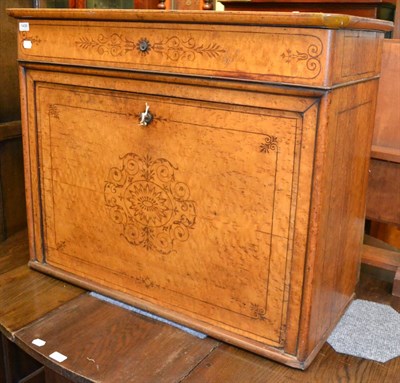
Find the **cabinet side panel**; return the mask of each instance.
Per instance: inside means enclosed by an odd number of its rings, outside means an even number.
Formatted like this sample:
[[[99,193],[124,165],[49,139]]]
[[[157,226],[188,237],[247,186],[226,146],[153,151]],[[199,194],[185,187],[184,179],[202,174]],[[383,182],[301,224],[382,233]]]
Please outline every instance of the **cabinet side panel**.
[[[381,63],[381,55],[384,32],[343,30],[337,32],[334,47],[335,55],[333,69],[333,78],[331,84],[336,84],[359,80],[364,78],[378,76],[380,71]]]
[[[329,104],[331,109],[327,113],[327,119],[321,118],[319,125],[318,139],[313,188],[308,260],[307,260],[302,329],[299,349],[300,359],[304,359],[322,345],[352,298],[358,278],[364,223],[365,201],[368,166],[376,100],[377,80],[335,90],[326,96],[321,107],[321,115],[324,115],[324,110]]]

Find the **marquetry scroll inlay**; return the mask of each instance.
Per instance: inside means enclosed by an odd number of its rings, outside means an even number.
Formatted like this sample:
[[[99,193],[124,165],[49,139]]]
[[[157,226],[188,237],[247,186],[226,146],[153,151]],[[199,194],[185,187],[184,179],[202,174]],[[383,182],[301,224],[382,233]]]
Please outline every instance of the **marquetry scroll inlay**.
[[[292,51],[291,49],[287,49],[281,54],[281,58],[288,64],[294,63],[298,64],[299,63],[304,62],[307,70],[318,74],[321,70],[321,66],[320,57],[322,53],[322,45],[310,44],[305,51],[295,50],[297,51]]]
[[[123,166],[111,168],[104,188],[105,201],[109,216],[115,223],[121,225],[122,234],[129,243],[135,246],[140,246],[164,254],[168,254],[174,251],[175,243],[187,241],[191,231],[195,226],[196,214],[195,202],[190,197],[190,191],[187,184],[176,179],[178,168],[164,158],[153,159],[149,156],[141,157],[134,153],[129,153],[121,158]]]
[[[226,51],[218,44],[214,42],[211,42],[207,44],[203,44],[196,42],[194,38],[190,38],[182,39],[177,36],[172,36],[154,45],[154,50],[159,53],[165,56],[169,59],[173,61],[185,60],[192,61],[199,56],[210,58],[216,58]]]
[[[78,47],[87,50],[94,50],[100,55],[122,56],[136,49],[136,43],[128,39],[124,36],[120,34],[114,33],[107,36],[103,34],[99,34],[96,38],[91,38],[87,36],[82,36],[79,40],[75,42]]]
[[[152,43],[148,38],[143,37],[136,41],[131,40],[121,34],[114,33],[108,36],[100,33],[96,38],[92,38],[85,36],[80,37],[76,44],[79,48],[86,50],[95,50],[99,55],[123,56],[135,50],[144,55],[154,52],[167,58],[172,61],[186,60],[193,61],[199,56],[214,59],[226,52],[219,44],[212,42],[204,44],[191,37],[185,38],[181,38],[177,36],[168,37],[161,41]]]

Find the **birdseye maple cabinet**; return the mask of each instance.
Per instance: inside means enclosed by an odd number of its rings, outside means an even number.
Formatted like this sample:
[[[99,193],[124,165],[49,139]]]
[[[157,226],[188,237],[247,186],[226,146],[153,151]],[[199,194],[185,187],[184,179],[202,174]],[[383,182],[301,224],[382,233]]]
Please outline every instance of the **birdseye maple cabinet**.
[[[18,19],[18,40],[31,263],[33,268],[121,300],[205,332],[210,335],[288,365],[304,369],[311,362],[353,297],[358,275],[363,229],[368,162],[373,126],[383,33],[391,28],[391,23],[341,15],[319,14],[89,10],[10,9],[8,13]]]

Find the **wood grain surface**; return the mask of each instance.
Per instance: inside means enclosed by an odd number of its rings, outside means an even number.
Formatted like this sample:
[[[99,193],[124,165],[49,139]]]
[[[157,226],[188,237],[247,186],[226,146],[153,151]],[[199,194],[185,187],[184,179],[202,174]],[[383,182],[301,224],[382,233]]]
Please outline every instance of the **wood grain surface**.
[[[369,169],[369,174],[367,196],[367,204],[366,217],[374,221],[383,222],[399,225],[400,223],[400,196],[399,192],[400,188],[400,163],[388,161],[380,160],[372,158]],[[399,154],[400,154],[400,151],[395,151]]]
[[[342,28],[355,29],[363,29],[389,31],[393,30],[393,23],[388,21],[338,14],[320,13],[322,12],[315,13],[269,12],[260,13],[254,12],[227,12],[177,11],[171,12],[159,11],[106,9],[86,10],[34,9],[27,10],[15,8],[11,8],[6,11],[11,16],[19,19],[23,18],[30,19],[87,20],[128,21],[148,21],[152,22],[160,20],[164,22],[182,22],[226,24],[257,25],[266,26],[270,25],[277,26],[285,26],[292,25],[307,27],[318,27],[338,29]]]
[[[27,265],[28,257],[28,252],[26,246],[26,232],[22,232],[13,236],[6,241],[0,244],[0,327],[3,333],[8,337],[12,339],[15,331],[34,321],[60,305],[74,298],[83,292],[81,289],[73,286],[67,285],[63,282],[49,277],[29,269]]]
[[[2,360],[0,364],[0,376],[4,379],[0,382],[10,382],[31,383],[31,377],[32,379],[32,383],[36,382],[33,377],[37,371],[43,369],[40,363],[28,355],[12,342],[0,333],[0,347],[1,345],[0,354]],[[41,382],[43,382],[42,378]]]
[[[400,265],[400,252],[386,249],[375,246],[364,244],[363,249],[362,259],[363,263],[369,265],[377,267],[382,269],[391,271],[396,272]]]
[[[382,15],[388,17],[393,16],[395,0],[390,0],[386,1],[380,0],[342,0],[338,1],[332,0],[323,1],[319,0],[308,0],[304,1],[298,0],[222,0],[221,2],[225,7],[225,11],[250,11],[287,12],[291,11],[302,12],[321,12],[342,14],[373,18],[383,18]]]
[[[204,24],[200,29],[197,23],[186,24],[182,31],[178,23],[154,22],[150,27],[148,23],[138,22],[125,23],[110,22],[68,21],[62,20],[45,23],[34,19],[29,21],[29,32],[21,32],[18,36],[19,59],[32,62],[62,63],[72,65],[82,65],[103,68],[167,72],[208,77],[245,79],[257,81],[286,83],[326,88],[336,85],[379,75],[383,31],[357,31],[345,29],[334,32],[328,29],[302,28],[296,24],[291,28],[272,26],[242,26],[240,17],[233,25]],[[331,58],[330,48],[335,50],[334,61]],[[366,56],[363,52],[375,52]],[[246,49],[238,49],[241,45]]]
[[[114,382],[116,374],[115,363],[125,376],[131,376],[134,382],[160,381],[213,383],[217,382],[236,383],[292,382],[320,383],[324,382],[373,383],[380,379],[386,383],[396,383],[400,366],[400,359],[396,358],[384,364],[336,353],[329,345],[325,344],[307,371],[297,371],[293,369],[243,350],[207,339],[203,341],[192,337],[166,325],[141,317],[135,314],[107,304],[84,295],[64,305],[60,301],[60,306],[57,310],[45,314],[42,320],[31,323],[14,338],[20,346],[45,364],[44,373],[42,367],[39,377],[53,383],[84,382],[96,381],[93,377],[101,374],[93,370],[94,361],[100,362],[99,367],[109,367],[109,372],[102,371],[104,382]],[[389,305],[400,311],[400,299],[390,295],[391,284],[378,279],[364,271],[357,289],[357,297]],[[7,344],[0,348],[0,356],[3,349],[7,354],[8,369],[7,374],[19,380],[24,377],[23,373],[29,373],[31,378],[40,366],[26,359],[21,349],[2,336],[1,340]],[[58,350],[66,350],[75,363],[59,364],[48,358],[48,354],[54,350],[52,346]],[[50,347],[42,351],[31,343],[33,337],[44,337],[49,341]],[[20,235],[20,251],[27,251],[28,247],[26,236]],[[157,344],[166,345],[165,351],[174,349],[176,353],[168,354]],[[77,307],[77,313],[73,312],[72,307]],[[214,342],[216,347],[210,347]],[[19,257],[17,251],[14,256]],[[8,305],[10,301],[3,301]]]
[[[21,132],[21,124],[19,120],[14,122],[0,124],[0,241],[26,228],[26,213],[25,198],[24,177],[23,156]]]
[[[31,346],[37,358],[46,364],[56,364],[55,371],[68,376],[68,371],[78,376],[84,374],[85,378],[94,381],[122,383],[135,382],[173,382],[182,381],[189,371],[217,346],[218,342],[209,338],[202,340],[173,327],[139,315],[84,294],[25,329],[20,330],[16,335],[16,341],[23,349],[35,338],[46,340],[46,345],[40,348]],[[55,350],[68,357],[63,363],[56,363],[48,358]]]
[[[32,0],[3,0],[0,4],[0,32],[1,38],[0,42],[1,60],[0,83],[2,84],[0,91],[0,123],[14,121],[20,119],[20,104],[19,95],[18,76],[17,53],[17,38],[15,31],[17,27],[17,23],[14,19],[7,16],[6,9],[10,7],[32,7]]]
[[[1,245],[0,258],[0,274],[5,273],[19,266],[26,265],[29,259],[29,252],[26,246],[26,240],[27,234],[26,230],[18,233],[12,236],[5,242]]]
[[[182,99],[170,100],[152,96],[127,97],[123,94],[98,92],[82,93],[83,99],[72,100],[77,94],[74,88],[53,89],[45,86],[36,90],[40,100],[40,114],[50,111],[49,125],[43,125],[40,152],[43,156],[43,187],[40,193],[44,201],[46,259],[47,264],[84,277],[96,269],[94,282],[114,285],[116,290],[155,302],[164,302],[169,308],[183,312],[200,319],[215,317],[215,322],[229,330],[236,329],[241,335],[253,334],[255,339],[267,338],[276,344],[280,343],[281,320],[284,310],[286,264],[290,262],[291,252],[283,257],[283,249],[291,246],[294,229],[291,223],[291,210],[297,209],[297,219],[307,220],[307,208],[298,208],[293,194],[310,184],[310,173],[292,175],[292,168],[311,168],[313,135],[302,136],[303,148],[302,162],[299,164],[300,129],[311,131],[307,116],[316,112],[312,107],[303,117],[296,113],[237,107],[227,109],[226,105],[205,103],[196,105]],[[157,115],[148,130],[131,128],[137,122],[120,113],[123,109],[137,116],[147,102]],[[156,201],[155,210],[147,210],[143,204],[149,197]],[[99,206],[102,206],[100,218],[88,225]],[[122,255],[117,264],[112,261],[112,249]],[[258,164],[250,169],[248,158],[250,152]],[[70,124],[63,123],[83,114],[85,118]],[[307,203],[309,193],[303,193],[297,199]],[[87,121],[98,121],[105,129],[101,130],[99,125],[90,125]],[[89,147],[75,145],[82,140],[89,143]],[[91,107],[81,107],[89,96]],[[201,187],[205,184],[212,184],[213,188],[207,191]],[[80,217],[71,215],[71,203]],[[127,146],[121,146],[121,136],[126,137]],[[105,114],[97,111],[104,107],[109,111]],[[275,270],[276,277],[269,277],[270,270]],[[219,103],[226,102],[221,91]],[[129,167],[139,167],[139,172],[131,171]],[[236,160],[229,154],[230,150],[236,153]],[[118,125],[118,133],[114,137],[114,127]],[[103,262],[105,254],[111,262]],[[264,178],[272,179],[266,186]],[[75,164],[72,158],[81,158]],[[95,165],[91,173],[86,172]],[[76,225],[80,221],[86,225]]]
[[[400,111],[398,107],[400,100],[400,86],[399,82],[400,74],[400,68],[398,63],[400,59],[400,39],[385,39],[383,44],[382,55],[382,72],[379,86],[377,108],[375,120],[375,126],[373,140],[373,145],[387,149],[391,149],[397,153],[398,158],[397,162],[400,162],[400,133],[399,129],[400,121]]]
[[[303,315],[310,315],[310,327],[303,327],[308,333],[308,345],[306,349],[310,350],[317,346],[319,339],[333,328],[336,322],[352,297],[358,278],[363,238],[369,153],[373,130],[373,116],[376,100],[377,80],[358,84],[354,88],[350,87],[341,88],[329,95],[325,101],[329,104],[329,110],[326,110],[327,122],[326,129],[320,129],[317,138],[319,145],[317,151],[311,212],[311,222],[309,231],[316,236],[310,236],[308,248],[309,254],[317,254],[308,258],[306,269],[305,300],[311,299],[309,307],[303,300],[303,309],[309,308],[310,314],[303,311]],[[328,105],[321,105],[322,111]]]
[[[400,39],[384,40],[382,56],[382,74],[379,85],[378,98],[372,149],[371,154],[372,159],[370,164],[368,189],[367,196],[367,218],[375,221],[400,225],[400,198],[399,194],[400,186],[400,112],[398,106],[400,99],[400,86],[399,82],[400,74],[400,67],[398,64],[400,56]]]
[[[10,12],[29,21],[29,32],[20,31],[21,90],[24,101],[23,118],[32,267],[90,289],[97,290],[201,330],[223,340],[298,368],[307,368],[355,294],[363,232],[366,184],[379,72],[383,24],[370,22],[368,31],[362,19],[350,18],[346,29],[304,28],[305,23],[329,22],[330,15],[280,15],[274,27],[260,23],[255,14],[233,15],[228,25],[220,25],[226,16],[186,13],[179,22],[173,13],[110,13],[108,22],[103,12]],[[293,23],[290,28],[280,26],[282,20]],[[288,77],[294,86],[281,86]],[[273,15],[263,15],[265,23]]]
[[[81,289],[71,286],[66,285],[61,281],[46,276],[40,273],[32,271],[27,265],[18,267],[7,273],[0,276],[0,298],[3,303],[0,309],[0,314],[2,330],[7,336],[12,337],[15,331],[41,317],[48,312],[59,306],[61,302],[65,302],[73,298],[82,293]],[[15,283],[15,281],[20,281],[20,283]]]
[[[325,343],[312,365],[305,372],[291,369],[242,350],[226,345],[222,345],[211,354],[182,382],[187,383],[208,383],[221,382],[262,383],[266,382],[277,383],[318,383],[329,382],[333,383],[339,381],[348,383],[365,382],[374,382],[380,380],[390,383],[396,383],[400,362],[399,357],[384,364],[337,353],[333,349],[329,344]]]

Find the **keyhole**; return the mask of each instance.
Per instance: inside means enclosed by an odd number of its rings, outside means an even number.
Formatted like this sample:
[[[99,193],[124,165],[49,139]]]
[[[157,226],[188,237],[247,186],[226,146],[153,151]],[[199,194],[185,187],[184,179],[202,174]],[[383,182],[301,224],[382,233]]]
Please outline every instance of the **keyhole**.
[[[142,52],[146,52],[148,49],[148,42],[146,41],[141,41],[139,44],[139,50]]]

